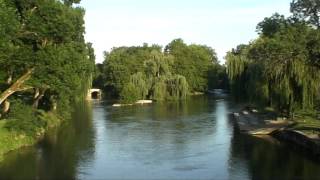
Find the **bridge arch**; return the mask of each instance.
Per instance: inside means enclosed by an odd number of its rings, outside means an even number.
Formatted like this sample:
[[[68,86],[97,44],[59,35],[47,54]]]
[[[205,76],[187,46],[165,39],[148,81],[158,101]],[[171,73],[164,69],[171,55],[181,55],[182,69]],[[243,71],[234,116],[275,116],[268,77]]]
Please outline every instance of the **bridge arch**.
[[[102,97],[102,90],[100,89],[90,89],[88,92],[87,98],[88,100],[97,99],[101,99]]]

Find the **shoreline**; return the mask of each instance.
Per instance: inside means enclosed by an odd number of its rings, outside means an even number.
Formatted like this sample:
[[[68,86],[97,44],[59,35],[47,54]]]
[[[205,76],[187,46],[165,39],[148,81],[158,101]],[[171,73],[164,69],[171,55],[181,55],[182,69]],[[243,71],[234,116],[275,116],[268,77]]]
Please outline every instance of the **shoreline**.
[[[42,140],[47,132],[51,129],[60,126],[63,121],[62,119],[55,114],[51,112],[47,112],[44,116],[45,116],[47,124],[43,127],[39,128],[35,134],[33,135],[29,135],[25,133],[15,131],[11,131],[5,127],[5,125],[7,120],[4,120],[0,121],[0,164],[5,158],[6,154],[19,149],[32,146],[36,144]]]
[[[301,131],[297,130],[291,127],[296,124],[296,122],[288,120],[284,118],[279,118],[275,120],[266,114],[263,113],[261,114],[256,111],[255,112],[243,110],[237,113],[231,113],[230,115],[235,124],[237,129],[239,129],[240,133],[246,134],[257,137],[261,138],[262,137],[269,137],[277,139],[281,142],[288,143],[293,146],[297,149],[304,151],[313,156],[318,160],[320,160],[320,134],[316,134],[316,133],[309,135]]]

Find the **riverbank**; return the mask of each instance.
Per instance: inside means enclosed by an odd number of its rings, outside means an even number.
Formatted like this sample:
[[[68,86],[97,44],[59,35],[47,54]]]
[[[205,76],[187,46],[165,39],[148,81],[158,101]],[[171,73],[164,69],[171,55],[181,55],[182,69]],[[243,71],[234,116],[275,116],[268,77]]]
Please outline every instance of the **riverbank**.
[[[245,109],[239,112],[231,114],[231,118],[235,121],[236,127],[243,133],[255,136],[270,136],[284,142],[292,144],[293,146],[306,152],[316,157],[320,160],[320,131],[319,129],[320,125],[319,121],[307,116],[303,117],[303,116],[298,117],[293,120],[289,120],[284,117],[278,117],[274,114],[265,112],[261,112],[261,113],[254,109]]]
[[[254,109],[245,109],[237,113],[232,113],[232,118],[236,121],[236,125],[242,133],[246,133],[252,135],[269,135],[273,132],[277,130],[285,128],[293,124],[293,122],[289,121],[285,118],[275,118],[275,116],[269,113],[260,113],[258,110]]]
[[[39,115],[38,119],[34,119],[34,121],[41,121],[41,125],[36,127],[28,127],[29,129],[34,128],[34,132],[32,133],[17,130],[13,130],[9,128],[8,127],[8,123],[14,121],[16,121],[12,119],[4,119],[0,121],[0,164],[3,159],[5,155],[11,151],[16,150],[20,148],[29,146],[33,145],[43,138],[42,137],[46,134],[45,133],[51,128],[56,127],[63,121],[54,113],[50,112],[45,113],[43,112]]]

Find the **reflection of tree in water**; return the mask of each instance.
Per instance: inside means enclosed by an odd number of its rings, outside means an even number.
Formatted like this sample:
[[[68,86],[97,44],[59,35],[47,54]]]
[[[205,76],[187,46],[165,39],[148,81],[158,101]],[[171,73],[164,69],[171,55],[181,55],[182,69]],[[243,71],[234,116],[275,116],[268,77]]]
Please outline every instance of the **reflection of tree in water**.
[[[56,130],[48,134],[44,141],[39,144],[37,148],[29,148],[25,151],[21,151],[14,152],[8,156],[4,163],[0,168],[0,179],[76,179],[77,168],[80,163],[89,161],[92,157],[94,152],[94,142],[95,134],[92,122],[92,107],[87,103],[80,103],[75,106],[75,111],[73,114],[73,119],[66,123]]]
[[[248,173],[248,178],[253,179],[265,180],[272,179],[320,179],[320,166],[316,163],[303,157],[299,154],[291,150],[288,146],[277,144],[272,143],[268,141],[254,137],[238,134],[240,133],[235,133],[232,139],[232,143],[230,158],[229,163],[230,165],[229,174],[233,175],[237,175],[241,174]],[[241,171],[247,171],[248,172],[238,172]]]
[[[183,119],[181,118],[192,116],[196,116],[201,113],[211,113],[214,109],[213,107],[216,101],[211,98],[211,99],[206,96],[197,96],[195,97],[191,97],[187,100],[175,101],[155,102],[154,104],[141,106],[140,105],[128,106],[118,108],[114,108],[108,109],[109,113],[106,118],[112,121],[124,121],[133,117],[137,119],[142,118],[147,118],[145,117],[151,118],[155,120],[171,120],[177,118]]]
[[[108,129],[106,137],[112,142],[122,142],[120,143],[115,143],[114,148],[123,152],[135,159],[150,161],[146,163],[151,163],[161,156],[165,159],[182,159],[187,155],[189,150],[193,143],[204,138],[211,135],[214,131],[215,122],[212,116],[215,110],[215,100],[209,100],[207,96],[198,96],[187,101],[165,102],[158,102],[151,105],[141,106],[132,106],[108,109],[109,112],[106,116]],[[157,153],[157,157],[153,155]]]

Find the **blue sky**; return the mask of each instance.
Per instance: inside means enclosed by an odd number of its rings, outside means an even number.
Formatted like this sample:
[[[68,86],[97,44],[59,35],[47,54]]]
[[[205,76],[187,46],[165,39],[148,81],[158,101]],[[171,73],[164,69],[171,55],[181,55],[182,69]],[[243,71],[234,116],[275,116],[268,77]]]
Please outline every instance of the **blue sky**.
[[[97,62],[103,62],[103,51],[110,51],[112,47],[125,46],[141,45],[145,42],[151,44],[158,44],[164,46],[174,39],[181,38],[187,43],[205,44],[215,49],[219,59],[223,64],[225,53],[240,43],[247,43],[257,37],[255,30],[257,23],[276,12],[288,16],[290,3],[293,0],[82,0],[81,4],[86,10],[86,14],[85,18],[86,24],[86,40],[92,42],[96,52]]]

